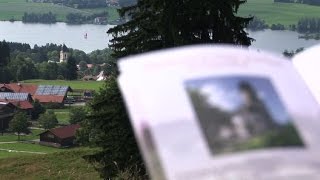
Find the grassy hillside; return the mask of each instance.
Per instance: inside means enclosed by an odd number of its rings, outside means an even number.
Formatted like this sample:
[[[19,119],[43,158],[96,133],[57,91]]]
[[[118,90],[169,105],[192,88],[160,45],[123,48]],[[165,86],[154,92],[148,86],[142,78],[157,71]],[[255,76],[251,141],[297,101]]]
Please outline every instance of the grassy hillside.
[[[260,18],[260,19],[264,19],[269,25],[279,23],[287,26],[291,24],[297,24],[298,20],[304,17],[316,17],[320,18],[320,6],[314,6],[301,4],[285,3],[274,3],[273,0],[247,0],[247,3],[241,6],[239,10],[239,14],[242,15],[254,15]]]
[[[65,18],[68,13],[79,13],[85,15],[91,15],[92,13],[106,11],[104,10],[110,11],[110,19],[111,21],[118,18],[118,15],[115,8],[107,8],[89,9],[91,10],[85,9],[78,9],[47,3],[40,3],[26,2],[26,0],[0,0],[0,20],[10,20],[8,19],[13,18],[16,20],[21,20],[22,16],[23,16],[24,12],[32,13],[48,13],[50,10],[53,14],[57,14],[57,20],[60,21],[65,21]]]
[[[104,82],[92,81],[74,81],[56,80],[26,80],[21,83],[26,83],[42,85],[64,85],[69,86],[73,89],[80,89],[95,90],[99,90],[99,88],[103,86]]]
[[[23,179],[27,180],[48,179],[56,180],[65,179],[72,179],[91,180],[100,179],[98,174],[91,165],[86,162],[86,161],[81,157],[94,151],[87,149],[82,149],[80,150],[73,150],[42,155],[23,156],[3,159],[0,159],[0,179]]]

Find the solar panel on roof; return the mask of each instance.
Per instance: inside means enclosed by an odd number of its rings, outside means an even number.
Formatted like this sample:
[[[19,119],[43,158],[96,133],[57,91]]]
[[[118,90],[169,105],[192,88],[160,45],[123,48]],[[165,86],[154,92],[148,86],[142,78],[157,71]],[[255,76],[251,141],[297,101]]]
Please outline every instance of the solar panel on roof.
[[[0,99],[16,100],[20,100],[22,101],[24,100],[28,100],[29,94],[27,93],[0,93]]]
[[[68,86],[52,85],[39,85],[37,91],[36,90],[36,95],[53,95],[64,96],[67,92],[69,88]]]

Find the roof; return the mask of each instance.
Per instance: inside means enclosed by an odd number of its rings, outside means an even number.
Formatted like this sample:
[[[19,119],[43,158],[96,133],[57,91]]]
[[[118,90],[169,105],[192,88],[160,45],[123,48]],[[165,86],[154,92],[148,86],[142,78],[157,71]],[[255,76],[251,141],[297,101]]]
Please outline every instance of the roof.
[[[26,100],[26,101],[10,100],[0,100],[0,108],[2,104],[11,104],[13,106],[23,110],[33,109],[33,106],[31,102],[30,104],[30,102]]]
[[[18,93],[28,93],[32,95],[34,95],[38,87],[37,85],[33,84],[29,84],[15,83],[12,83],[8,84],[1,84],[0,87],[1,88],[3,87],[13,91],[13,92]]]
[[[40,134],[40,135],[47,132],[50,132],[56,136],[60,138],[65,138],[74,137],[76,133],[76,130],[80,128],[80,125],[78,124],[72,124],[74,125],[70,125],[61,127],[48,130]]]
[[[71,90],[72,89],[68,86],[51,85],[39,85],[35,93],[35,95],[50,95],[61,96],[65,96],[69,90],[70,92]]]
[[[34,97],[32,97],[36,100],[39,100],[40,103],[51,103],[49,102],[56,103],[63,103],[63,102],[65,98],[65,96],[48,95],[34,95]]]
[[[26,110],[31,109],[33,109],[33,107],[32,103],[31,103],[28,101],[8,101],[20,109]]]
[[[30,96],[31,97],[29,93],[20,93],[4,92],[0,92],[0,99],[5,100],[18,100],[22,101],[29,100]]]

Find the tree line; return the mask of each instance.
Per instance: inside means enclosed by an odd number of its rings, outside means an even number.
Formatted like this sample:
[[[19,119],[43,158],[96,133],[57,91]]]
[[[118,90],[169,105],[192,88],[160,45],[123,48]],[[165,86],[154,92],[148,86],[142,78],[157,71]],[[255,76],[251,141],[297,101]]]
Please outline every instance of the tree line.
[[[33,49],[27,44],[7,42],[4,41],[0,43],[0,83],[15,82],[30,79],[44,79],[48,80],[63,79],[72,80],[80,78],[86,75],[97,75],[103,70],[107,73],[111,71],[110,66],[114,64],[113,60],[110,56],[111,52],[109,49],[93,51],[91,54],[87,54],[82,51],[70,48],[69,49],[69,58],[66,63],[57,63],[59,60],[59,54],[62,47],[55,44],[48,44],[44,46],[39,46],[35,45]],[[85,64],[85,69],[82,65],[82,68],[78,69],[77,64]],[[87,64],[93,64],[92,68],[87,68]],[[99,65],[105,63],[105,66]]]
[[[104,12],[92,14],[93,15],[83,15],[79,13],[70,13],[66,15],[66,23],[71,24],[90,24],[94,23],[94,19],[97,17],[104,17],[106,20],[101,24],[107,24],[108,21],[107,20],[108,15],[109,15],[107,11],[104,11]]]
[[[107,5],[105,0],[41,0],[41,2],[46,3],[62,4],[62,5],[74,8],[80,8],[78,9],[89,8],[93,8],[106,7],[106,5]],[[34,2],[38,2],[40,0],[33,0]]]
[[[299,20],[296,27],[298,32],[303,33],[320,33],[320,18],[304,18]]]
[[[51,12],[39,14],[35,13],[29,13],[25,12],[22,18],[22,22],[27,23],[55,23],[57,22],[56,15]]]
[[[284,30],[288,29],[290,30],[297,31],[300,33],[319,33],[320,31],[320,18],[310,18],[312,17],[304,18],[300,19],[296,24],[289,25],[289,27],[285,27],[284,25],[280,24],[273,24],[270,26],[263,20],[260,19],[256,17],[254,17],[252,21],[248,24],[247,28],[254,31],[266,29],[277,30]]]

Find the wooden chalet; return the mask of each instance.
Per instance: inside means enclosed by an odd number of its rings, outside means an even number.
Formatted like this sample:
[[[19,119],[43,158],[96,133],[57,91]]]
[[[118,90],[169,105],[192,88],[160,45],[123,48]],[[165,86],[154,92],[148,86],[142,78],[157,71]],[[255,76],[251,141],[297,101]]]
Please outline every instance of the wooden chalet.
[[[70,125],[62,127],[51,129],[44,132],[40,134],[40,144],[45,145],[47,145],[57,147],[66,147],[73,146],[75,138],[76,130],[80,128],[80,125],[76,124],[72,125]]]

